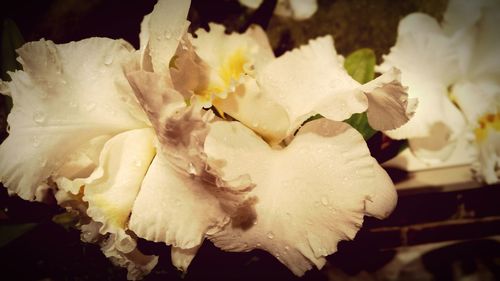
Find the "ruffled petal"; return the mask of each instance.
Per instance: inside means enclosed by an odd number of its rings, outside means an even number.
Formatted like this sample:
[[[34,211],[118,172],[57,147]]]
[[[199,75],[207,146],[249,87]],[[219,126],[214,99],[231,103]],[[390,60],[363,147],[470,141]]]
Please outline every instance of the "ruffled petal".
[[[206,234],[217,231],[229,221],[229,216],[221,206],[217,197],[199,180],[188,175],[181,173],[160,153],[153,160],[145,177],[138,195],[133,207],[129,227],[133,231],[140,237],[151,241],[162,242],[183,249],[190,249],[201,244]]]
[[[200,246],[198,246],[188,249],[184,249],[176,247],[172,247],[171,253],[171,257],[172,263],[175,267],[184,272],[186,272],[190,264],[194,258]]]
[[[116,246],[122,253],[127,253],[135,248],[135,243],[129,235],[125,233],[132,208],[140,187],[149,165],[155,154],[154,141],[154,135],[151,129],[147,128],[124,132],[114,137],[107,142],[102,150],[99,162],[99,166],[89,178],[85,179],[84,194],[83,200],[88,202],[88,215],[95,221],[103,224],[100,230],[101,234],[111,233],[116,235],[118,241]]]
[[[210,158],[217,159],[223,155],[224,161],[219,162],[220,168],[228,176],[245,171],[249,173],[256,186],[252,193],[256,196],[255,213],[249,220],[230,223],[221,231],[213,234],[209,237],[217,246],[230,251],[247,251],[258,248],[268,251],[293,271],[296,275],[301,275],[313,265],[321,267],[325,264],[325,256],[337,251],[337,243],[341,240],[352,239],[363,222],[363,215],[367,214],[382,217],[386,216],[394,207],[396,199],[394,187],[390,179],[371,156],[365,142],[359,133],[346,124],[323,119],[308,122],[288,146],[282,150],[273,150],[261,139],[251,131],[237,122],[220,122],[214,123],[205,143],[205,148]]]
[[[384,62],[379,68],[382,72],[394,67],[400,69],[402,73],[402,83],[408,86],[410,97],[418,99],[418,106],[412,119],[400,128],[386,132],[392,139],[410,139],[410,146],[415,154],[426,161],[441,161],[447,158],[453,151],[456,140],[464,135],[465,123],[464,117],[448,97],[448,85],[457,79],[459,74],[457,55],[453,50],[453,42],[443,34],[435,19],[423,14],[412,14],[400,21],[398,38],[396,44],[388,55],[384,56]]]
[[[385,73],[376,79],[367,83],[363,87],[364,91],[368,99],[368,106],[367,115],[370,126],[374,129],[384,131],[400,127],[408,122],[414,114],[417,107],[418,101],[417,99],[408,99],[407,92],[406,94],[407,89],[401,85],[400,80],[401,72],[396,69],[391,69],[390,71]]]
[[[159,0],[155,6],[151,14],[146,17],[141,26],[142,39],[150,39],[147,43],[141,42],[141,46],[148,45],[145,48],[144,53],[149,55],[151,59],[151,64],[155,72],[166,74],[169,72],[169,67],[170,61],[174,55],[181,39],[186,32],[190,22],[186,20],[191,1],[163,0]]]
[[[139,250],[135,248],[131,251],[125,253],[121,251],[117,245],[120,243],[118,236],[111,234],[108,238],[101,243],[101,250],[105,256],[111,260],[111,262],[117,266],[123,267],[127,269],[127,280],[141,280],[145,276],[150,273],[153,268],[155,267],[158,261],[158,256],[150,255],[146,255],[142,254]]]
[[[245,193],[253,187],[248,176],[244,174],[233,178],[226,178],[218,171],[208,165],[203,148],[206,135],[209,129],[208,124],[214,117],[212,112],[203,110],[193,105],[187,107],[181,94],[172,88],[171,82],[168,78],[155,73],[138,71],[127,74],[139,100],[151,121],[156,132],[160,145],[160,153],[164,154],[168,160],[178,171],[186,176],[193,176],[203,181],[208,185],[215,187],[225,195],[220,197],[224,199],[223,205],[235,211],[247,200]]]
[[[287,110],[291,124],[288,133],[292,133],[306,120],[313,115],[319,113],[330,119],[340,121],[349,118],[352,114],[365,111],[368,105],[367,99],[360,88],[360,84],[350,77],[343,67],[342,63],[333,47],[333,40],[331,36],[327,36],[310,41],[308,45],[306,45],[286,53],[269,64],[259,74],[258,81],[264,93],[281,105]]]
[[[353,114],[366,111],[370,106],[369,115],[370,122],[374,127],[386,130],[395,128],[407,122],[412,110],[408,108],[406,92],[399,82],[398,72],[394,70],[365,85],[360,84],[348,75],[343,66],[342,60],[336,53],[331,35],[311,41],[306,45],[285,54],[266,66],[259,76],[258,82],[266,96],[270,97],[285,108],[289,116],[291,125],[288,129],[288,135],[292,134],[305,120],[318,113],[331,120],[340,121],[347,119]]]
[[[75,42],[59,45],[43,40],[26,44],[17,51],[24,70],[11,73],[12,82],[3,82],[13,99],[14,105],[8,119],[11,134],[0,147],[0,179],[9,189],[25,199],[33,199],[35,191],[49,176],[66,162],[66,157],[79,147],[97,136],[117,133],[127,130],[146,126],[148,121],[135,99],[132,91],[122,72],[121,64],[130,54],[132,47],[124,41],[99,38],[93,38]]]

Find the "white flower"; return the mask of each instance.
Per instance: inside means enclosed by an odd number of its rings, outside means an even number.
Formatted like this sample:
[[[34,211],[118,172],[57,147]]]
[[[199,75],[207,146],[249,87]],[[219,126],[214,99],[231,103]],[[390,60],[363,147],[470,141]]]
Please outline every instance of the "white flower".
[[[317,0],[278,0],[274,13],[280,16],[287,17],[291,17],[296,20],[304,20],[310,18],[317,11],[318,7]],[[257,9],[263,2],[263,0],[238,0],[243,5],[249,7],[253,9]]]
[[[125,233],[124,219],[129,215],[122,207],[134,200],[134,184],[143,172],[139,169],[128,176],[123,170],[129,168],[133,158],[129,151],[149,162],[148,138],[143,139],[135,135],[142,136],[150,125],[145,115],[134,97],[133,92],[124,76],[121,64],[129,57],[133,48],[124,41],[99,38],[93,38],[60,45],[43,40],[26,44],[17,51],[24,70],[10,73],[12,81],[2,83],[1,91],[12,96],[14,105],[8,118],[10,134],[0,147],[0,179],[7,188],[27,200],[33,200],[38,188],[54,182],[60,182],[59,188],[71,193],[84,195],[94,213],[89,215],[97,221],[106,223],[106,227],[99,229],[102,234],[111,233],[118,236],[119,244],[115,259],[124,261],[126,254],[135,250],[135,241]],[[127,147],[128,151],[122,151],[122,145],[131,140],[141,139],[144,148]],[[87,178],[85,183],[89,188],[80,193],[80,186],[71,186],[71,181],[78,178]],[[156,257],[145,257],[142,261],[147,263],[150,270],[156,263]],[[117,198],[112,198],[124,188],[133,188]],[[122,152],[129,156],[128,162],[118,158]],[[60,192],[59,197],[61,204],[66,201]],[[92,200],[92,192],[99,194]],[[135,278],[143,273],[139,270]]]
[[[400,139],[409,138],[410,147],[417,156],[424,160],[431,161],[437,159],[441,160],[447,158],[453,150],[453,144],[462,136],[465,128],[465,121],[460,112],[448,98],[448,86],[456,79],[458,68],[457,54],[453,51],[453,44],[441,29],[436,20],[427,15],[415,13],[408,16],[401,21],[399,25],[397,42],[388,55],[384,56],[384,63],[378,67],[378,71],[384,71],[392,67],[396,67],[402,70],[402,82],[409,87],[409,96],[419,98],[419,105],[415,113],[414,118],[400,128],[386,132],[391,138]]]
[[[407,122],[412,113],[412,105],[399,81],[399,71],[392,70],[363,86],[353,80],[342,67],[342,58],[336,54],[331,37],[319,38],[276,59],[261,28],[253,27],[243,34],[226,35],[220,26],[212,25],[210,32],[198,31],[196,38],[186,35],[189,1],[160,0],[141,23],[141,49],[135,53],[124,41],[96,38],[60,45],[44,41],[29,43],[18,51],[24,69],[11,74],[12,82],[1,82],[0,91],[12,95],[14,107],[9,117],[10,135],[0,147],[0,179],[10,190],[31,201],[40,187],[45,190],[51,182],[55,183],[58,203],[79,212],[85,219],[83,240],[100,243],[102,250],[114,263],[129,268],[129,279],[142,277],[156,264],[157,258],[142,255],[136,248],[135,236],[172,245],[172,263],[185,271],[206,237],[224,250],[243,251],[259,248],[270,252],[296,274],[301,275],[314,265],[321,269],[327,255],[335,252],[339,241],[353,238],[362,223],[364,214],[384,218],[395,206],[396,196],[393,184],[385,172],[371,156],[362,136],[348,125],[340,122],[355,113],[366,111],[371,125],[380,130],[394,129]],[[318,112],[327,118],[300,125]],[[203,108],[213,105],[226,121]]]
[[[321,38],[300,49],[275,59],[264,33],[255,26],[243,34],[225,34],[222,26],[212,25],[210,31],[198,30],[195,38],[178,33],[175,37],[162,35],[185,29],[185,22],[164,15],[172,3],[160,1],[143,23],[142,37],[141,61],[127,70],[127,75],[158,136],[162,151],[156,156],[147,173],[132,210],[130,228],[140,237],[173,245],[172,262],[181,269],[186,269],[204,238],[208,237],[224,250],[247,251],[258,247],[274,254],[296,274],[301,275],[313,265],[322,267],[325,256],[335,251],[339,240],[352,238],[361,224],[363,215],[386,216],[395,205],[395,192],[390,179],[370,155],[361,135],[345,124],[327,120],[311,122],[293,135],[306,119],[317,113],[338,121],[349,118],[351,114],[367,110],[370,121],[375,128],[393,129],[406,122],[411,115],[403,87],[399,84],[397,71],[393,71],[366,85],[355,82],[343,69],[330,37]],[[199,179],[204,174],[203,163],[229,184],[222,189],[228,193],[214,192],[214,185]],[[238,121],[205,120],[196,109],[213,106],[226,118],[230,116]],[[324,219],[327,225],[307,232],[299,230],[305,224],[321,223]],[[195,136],[183,142],[196,146],[178,146],[175,135]],[[303,202],[301,194],[313,187],[311,200]],[[282,232],[289,222],[296,224],[289,234]],[[289,249],[289,253],[278,252],[274,244]],[[279,145],[288,136],[290,144],[284,148]],[[248,192],[241,199],[227,195]],[[284,210],[298,219],[291,218],[275,210]],[[190,102],[190,111],[185,111],[184,100]],[[176,53],[168,44],[178,45]],[[311,209],[314,204],[328,207]],[[167,20],[178,25],[172,26],[162,21]]]
[[[452,97],[464,114],[471,130],[475,132],[475,141],[478,148],[477,161],[472,165],[479,179],[491,184],[498,182],[500,170],[500,144],[498,135],[500,134],[499,116],[500,112],[500,39],[497,35],[497,24],[500,17],[500,4],[496,1],[476,1],[472,3],[457,0],[449,2],[449,6],[444,15],[444,28],[450,35],[460,55],[460,75],[452,88]],[[465,14],[469,15],[466,20],[460,21],[459,18]]]

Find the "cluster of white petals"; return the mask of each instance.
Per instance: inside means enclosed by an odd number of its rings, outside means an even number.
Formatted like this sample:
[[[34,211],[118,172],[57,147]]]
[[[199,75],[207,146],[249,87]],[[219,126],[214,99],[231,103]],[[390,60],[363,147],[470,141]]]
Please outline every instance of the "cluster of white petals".
[[[459,155],[466,162],[476,159],[473,167],[480,178],[488,183],[497,182],[500,169],[500,144],[498,140],[500,131],[500,37],[495,32],[500,16],[500,2],[487,0],[475,1],[451,0],[444,14],[444,20],[440,25],[436,19],[425,14],[417,13],[405,17],[399,25],[397,42],[388,55],[384,56],[384,63],[378,67],[381,72],[396,66],[402,71],[402,82],[409,86],[409,96],[419,98],[419,107],[413,119],[401,128],[387,132],[389,136],[398,139],[408,138],[413,153],[422,160],[429,162],[442,161]],[[464,148],[458,144],[461,140],[473,139],[472,146]]]
[[[122,40],[95,38],[60,45],[44,40],[28,43],[17,51],[24,70],[9,73],[13,81],[0,83],[0,92],[12,97],[14,105],[8,118],[9,136],[0,147],[0,180],[11,192],[27,200],[39,199],[42,192],[52,188],[59,205],[79,214],[83,241],[99,243],[104,254],[116,264],[128,268],[128,279],[141,278],[156,265],[157,257],[144,255],[136,248],[137,237],[171,245],[172,263],[185,271],[204,240],[208,239],[221,249],[233,251],[267,250],[299,276],[314,266],[321,268],[325,263],[325,257],[335,252],[339,241],[353,238],[362,224],[364,215],[384,218],[395,207],[396,195],[391,179],[372,157],[362,136],[343,121],[355,113],[366,112],[372,127],[381,130],[395,129],[410,120],[414,106],[399,81],[400,71],[393,69],[362,86],[347,74],[329,36],[316,39],[276,59],[262,29],[253,26],[243,34],[225,34],[223,26],[211,25],[209,31],[199,30],[193,35],[187,34],[189,1],[159,0],[152,11],[141,24],[140,49],[136,50]],[[326,117],[302,125],[307,119],[316,114]]]
[[[290,17],[296,20],[304,20],[309,18],[313,16],[316,12],[318,8],[317,0],[277,0],[277,3],[274,12],[277,15],[284,17]],[[241,4],[250,8],[255,9],[259,8],[262,4],[264,0],[238,0]]]

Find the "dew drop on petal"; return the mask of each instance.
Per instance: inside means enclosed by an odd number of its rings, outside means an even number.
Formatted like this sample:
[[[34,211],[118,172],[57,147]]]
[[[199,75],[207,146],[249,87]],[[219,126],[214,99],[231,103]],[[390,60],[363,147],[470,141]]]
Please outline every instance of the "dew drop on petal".
[[[167,39],[167,40],[172,38],[172,34],[170,30],[167,29],[164,34],[165,39]]]
[[[269,232],[268,231],[267,236],[269,239],[273,239],[274,237],[274,233],[273,232]]]
[[[108,66],[112,64],[113,63],[113,59],[114,59],[113,55],[107,55],[104,59],[104,65]]]
[[[321,203],[325,206],[327,206],[329,203],[327,198],[326,197],[322,197],[321,199]]]
[[[38,124],[42,124],[46,119],[46,114],[42,111],[35,111],[33,115],[33,121]]]
[[[194,175],[196,174],[196,169],[194,165],[192,164],[194,163],[189,163],[188,168],[188,173]]]

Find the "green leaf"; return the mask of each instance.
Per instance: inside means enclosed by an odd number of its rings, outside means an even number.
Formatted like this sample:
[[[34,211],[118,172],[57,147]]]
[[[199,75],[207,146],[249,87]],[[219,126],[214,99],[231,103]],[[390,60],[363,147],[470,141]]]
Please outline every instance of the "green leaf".
[[[35,223],[27,223],[23,224],[5,225],[0,225],[0,247],[2,247],[8,244],[19,237],[33,229],[37,224]]]
[[[370,139],[377,131],[372,128],[371,127],[368,122],[368,119],[365,111],[362,113],[358,113],[354,114],[348,119],[344,121],[350,125],[358,131],[363,137],[366,140]]]
[[[344,62],[344,66],[350,76],[357,81],[362,84],[366,83],[374,79],[376,59],[374,52],[370,49],[365,48],[355,51],[347,56]],[[368,122],[366,111],[362,113],[354,114],[350,118],[345,121],[362,134],[365,140],[370,139],[377,131],[371,128]]]
[[[344,66],[350,76],[357,81],[362,84],[364,84],[374,79],[376,60],[375,54],[372,49],[364,48],[353,52],[347,56],[344,62]]]

